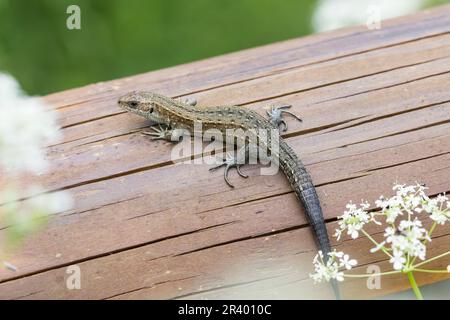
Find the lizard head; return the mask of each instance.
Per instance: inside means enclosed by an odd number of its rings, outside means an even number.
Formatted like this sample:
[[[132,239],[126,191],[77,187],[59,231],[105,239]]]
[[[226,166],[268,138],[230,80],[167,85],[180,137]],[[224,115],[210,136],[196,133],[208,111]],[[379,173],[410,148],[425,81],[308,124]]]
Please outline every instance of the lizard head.
[[[123,109],[130,112],[144,117],[155,122],[160,123],[164,122],[161,116],[161,109],[160,96],[154,93],[143,91],[135,91],[127,94],[120,98],[118,102],[119,106]]]

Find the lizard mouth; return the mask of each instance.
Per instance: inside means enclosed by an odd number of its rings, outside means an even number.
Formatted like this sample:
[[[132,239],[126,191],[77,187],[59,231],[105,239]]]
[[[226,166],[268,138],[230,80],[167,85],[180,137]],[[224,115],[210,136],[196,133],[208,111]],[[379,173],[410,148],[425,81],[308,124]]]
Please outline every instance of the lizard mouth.
[[[138,93],[133,91],[122,96],[118,99],[118,104],[122,107],[126,107],[133,101],[137,101],[138,96]]]
[[[119,100],[118,102],[118,106],[122,109],[127,110],[129,110],[127,103],[123,101]]]

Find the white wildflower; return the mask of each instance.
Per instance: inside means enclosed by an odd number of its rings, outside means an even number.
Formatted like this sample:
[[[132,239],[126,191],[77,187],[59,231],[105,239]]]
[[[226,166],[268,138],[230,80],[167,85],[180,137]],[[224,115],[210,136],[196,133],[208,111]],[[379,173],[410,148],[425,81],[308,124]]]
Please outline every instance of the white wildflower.
[[[42,147],[57,140],[59,136],[55,113],[48,110],[46,106],[40,99],[24,96],[20,90],[16,81],[11,76],[0,74],[0,111],[2,115],[0,123],[0,163],[8,172],[28,170],[38,173],[46,168],[46,163]]]
[[[420,184],[409,186],[397,183],[393,188],[395,195],[388,199],[381,197],[375,202],[380,211],[372,213],[366,212],[370,207],[369,203],[363,202],[359,207],[351,202],[347,205],[343,215],[339,216],[338,227],[335,234],[339,239],[344,231],[353,238],[357,238],[364,226],[371,222],[381,224],[375,220],[376,216],[383,218],[388,225],[384,230],[384,240],[379,243],[366,234],[369,239],[377,245],[369,251],[373,253],[381,250],[389,257],[394,270],[409,272],[415,268],[414,261],[418,258],[424,262],[427,251],[426,244],[432,241],[431,236],[432,231],[425,229],[420,219],[428,217],[434,221],[433,228],[438,224],[444,224],[449,220],[450,202],[447,196],[442,194],[430,199],[425,193],[426,187]],[[342,252],[332,251],[326,264],[321,254],[314,259],[315,273],[310,276],[316,281],[329,281],[333,278],[341,282],[344,278],[343,269],[349,270],[358,263]],[[450,273],[450,265],[446,268]]]
[[[315,272],[316,273],[310,274],[310,278],[311,278],[316,282],[329,281],[335,279],[338,281],[344,281],[344,273],[340,269],[344,267],[348,270],[357,265],[357,261],[354,259],[350,259],[349,255],[333,250],[335,251],[328,253],[329,257],[327,262],[325,264],[323,255],[321,251],[314,257],[313,261]]]
[[[353,266],[356,266],[357,262],[355,259],[350,259],[348,254],[344,254],[342,258],[339,260],[341,265],[347,269],[348,270],[352,269]]]
[[[432,199],[427,198],[426,200],[422,201],[422,206],[417,208],[415,212],[425,212],[430,214],[430,219],[434,220],[437,224],[444,225],[450,218],[450,201],[448,201],[448,197],[440,193],[436,198]]]
[[[372,216],[366,211],[370,206],[367,202],[362,202],[359,208],[354,204],[350,202],[350,203],[346,205],[347,210],[345,210],[343,215],[338,217],[341,220],[337,223],[339,224],[339,229],[337,229],[335,235],[339,240],[341,235],[343,231],[347,230],[347,234],[351,236],[355,240],[359,235],[359,233],[365,224],[372,220]]]
[[[4,229],[6,236],[6,245],[17,245],[24,237],[38,229],[46,222],[49,215],[59,213],[68,210],[72,207],[72,199],[68,193],[64,191],[49,193],[44,193],[38,186],[32,186],[30,191],[39,194],[21,202],[16,201],[20,195],[19,191],[11,187],[1,190],[0,197],[0,203],[5,203],[2,205],[1,218],[8,227]]]
[[[381,212],[386,216],[386,222],[389,223],[394,223],[398,216],[403,215],[403,213],[402,209],[398,206],[392,205],[387,209]]]
[[[73,205],[71,196],[67,192],[61,191],[50,193],[44,193],[41,189],[37,187],[32,187],[33,191],[29,192],[29,194],[39,194],[36,196],[34,196],[28,200],[28,205],[33,208],[47,212],[52,213],[57,213],[65,211],[70,209]]]
[[[447,201],[448,201],[448,197],[444,194],[440,194],[436,197],[436,201],[440,204],[442,205],[443,204]]]
[[[393,186],[392,190],[397,191],[397,196],[402,197],[406,196],[410,193],[415,191],[415,187],[413,186],[407,186],[404,184],[397,184]]]
[[[0,102],[5,101],[9,101],[13,100],[17,98],[17,96],[22,96],[23,94],[18,83],[17,82],[11,75],[5,74],[0,73]]]
[[[394,224],[397,218],[406,214],[411,215],[422,212],[423,211],[421,205],[427,205],[430,200],[426,195],[424,191],[427,188],[419,184],[408,186],[398,184],[393,186],[393,190],[396,191],[396,195],[388,199],[381,198],[375,202],[377,206],[381,208],[381,212],[376,214],[379,215],[385,216],[387,224]]]
[[[424,5],[426,0],[345,0],[323,0],[319,1],[313,17],[313,25],[316,32],[336,29],[341,27],[366,23],[370,13],[369,10],[370,6],[374,6],[380,10],[380,19],[387,19],[403,15],[417,11],[420,7]]]
[[[338,252],[335,250],[334,250],[328,254],[330,257],[341,258],[345,255],[344,254],[343,252]]]
[[[50,111],[42,100],[26,96],[21,90],[17,82],[9,75],[0,74],[0,175],[10,174],[11,181],[16,178],[15,174],[22,173],[28,171],[39,173],[46,169],[47,163],[43,147],[51,143],[56,142],[59,136],[55,113]],[[14,247],[26,236],[41,226],[46,222],[48,215],[67,210],[72,206],[71,197],[65,192],[46,193],[38,187],[28,186],[29,190],[28,195],[34,195],[25,201],[17,201],[22,195],[16,187],[6,186],[0,190],[1,218],[5,226],[3,230],[5,247]],[[9,270],[14,269],[4,264]]]
[[[445,195],[439,195],[434,199],[429,200],[424,206],[424,210],[430,214],[430,218],[440,225],[444,225],[450,218],[450,203]]]
[[[384,237],[386,237],[386,241],[387,243],[391,243],[394,235],[395,235],[396,231],[395,229],[391,227],[387,227],[385,230]]]
[[[407,257],[417,257],[424,261],[426,253],[426,247],[423,241],[431,241],[431,240],[426,229],[422,227],[422,222],[416,218],[413,220],[403,220],[399,222],[397,230],[391,227],[386,228],[384,235],[386,238],[386,243],[390,243],[391,245],[390,249],[393,251],[395,256],[391,259],[391,263],[395,264],[394,268],[399,267],[401,259],[407,261]],[[403,256],[403,259],[399,258]]]
[[[440,225],[444,225],[450,218],[450,212],[445,212],[437,210],[438,211],[434,211],[430,216],[430,218]]]
[[[406,220],[400,221],[399,225],[398,226],[399,230],[405,230],[409,228],[417,227],[421,227],[422,225],[421,221],[416,218],[414,221]]]
[[[401,252],[394,251],[393,257],[389,261],[393,264],[393,268],[396,270],[401,270],[404,266],[404,262],[405,264],[406,260]]]
[[[380,196],[380,198],[375,201],[375,205],[380,208],[382,209],[387,208],[387,207],[389,204],[387,200],[386,200],[384,196]]]
[[[341,282],[344,281],[344,273],[340,271],[336,271],[333,275],[333,278],[337,279],[336,280]]]

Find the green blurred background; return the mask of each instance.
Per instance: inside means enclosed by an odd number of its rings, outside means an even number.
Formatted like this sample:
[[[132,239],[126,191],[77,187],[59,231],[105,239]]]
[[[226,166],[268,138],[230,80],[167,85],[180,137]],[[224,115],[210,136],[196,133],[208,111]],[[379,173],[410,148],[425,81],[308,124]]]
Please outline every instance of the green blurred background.
[[[12,74],[29,94],[44,94],[91,83],[135,74],[273,42],[305,35],[314,32],[310,22],[318,1],[284,0],[280,1],[262,0],[126,0],[0,0],[0,70]],[[67,30],[66,25],[66,9],[71,3],[81,7],[81,30]],[[446,0],[425,1],[427,6],[450,1]]]

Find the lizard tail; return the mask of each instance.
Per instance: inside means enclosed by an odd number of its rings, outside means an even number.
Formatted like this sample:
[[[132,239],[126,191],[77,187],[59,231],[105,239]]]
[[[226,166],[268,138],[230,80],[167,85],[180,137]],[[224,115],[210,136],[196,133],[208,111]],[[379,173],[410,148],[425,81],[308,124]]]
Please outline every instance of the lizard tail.
[[[329,257],[328,255],[331,251],[330,240],[328,236],[327,230],[323,216],[322,210],[316,190],[308,173],[301,164],[300,160],[298,160],[299,165],[297,165],[295,170],[291,171],[291,167],[287,167],[288,170],[283,170],[288,178],[290,184],[298,198],[305,208],[306,214],[311,225],[314,231],[316,241],[318,246],[322,252],[324,257],[325,263],[328,261]],[[342,299],[337,281],[334,278],[331,282],[331,286],[334,294],[337,300]]]
[[[337,301],[338,300],[341,300],[341,296],[340,291],[337,280],[336,279],[332,279],[331,282],[332,289],[335,297]]]
[[[325,263],[328,261],[329,257],[328,253],[332,252],[329,239],[321,208],[317,194],[314,187],[304,188],[306,186],[303,186],[303,190],[296,191],[297,194],[304,206],[307,213],[308,219],[314,230],[316,237],[316,241],[318,245],[324,256]],[[337,282],[334,278],[331,282],[331,286],[336,299],[340,301],[341,297],[339,287]]]
[[[328,261],[331,248],[320,202],[311,178],[301,161],[297,157],[292,149],[282,140],[280,140],[280,148],[282,157],[281,166],[291,186],[294,190],[298,198],[304,207],[309,221],[314,231],[317,244],[324,256],[325,263]],[[339,300],[341,296],[337,282],[333,279],[331,284],[335,297]]]

